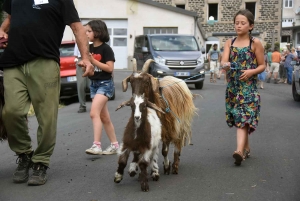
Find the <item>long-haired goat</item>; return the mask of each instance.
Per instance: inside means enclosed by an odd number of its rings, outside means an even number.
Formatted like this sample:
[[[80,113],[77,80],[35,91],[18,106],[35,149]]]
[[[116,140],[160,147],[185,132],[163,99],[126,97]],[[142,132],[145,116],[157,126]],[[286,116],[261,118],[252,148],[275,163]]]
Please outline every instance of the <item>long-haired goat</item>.
[[[117,109],[117,110],[125,106],[131,106],[132,110],[131,116],[127,125],[125,129],[123,138],[123,142],[120,148],[120,151],[118,163],[119,165],[116,173],[115,174],[114,182],[118,183],[122,180],[125,166],[126,167],[128,158],[131,151],[135,153],[135,156],[139,159],[137,161],[141,171],[139,178],[141,186],[142,191],[149,191],[149,188],[147,176],[147,168],[150,163],[151,170],[151,176],[156,182],[159,178],[159,174],[157,162],[158,156],[158,148],[161,138],[161,123],[159,119],[155,110],[165,113],[154,104],[148,101],[144,96],[144,94],[138,95],[133,94],[133,97],[128,101],[122,103]]]
[[[4,104],[4,93],[3,78],[1,70],[0,72],[0,141],[8,139],[7,138],[7,133],[3,123],[2,116],[2,112]]]
[[[162,154],[164,157],[164,174],[170,174],[171,167],[171,163],[168,158],[168,152],[170,143],[173,143],[175,147],[174,152],[174,160],[172,166],[172,174],[178,174],[178,170],[180,159],[181,148],[186,145],[186,141],[190,141],[192,133],[191,132],[191,124],[197,109],[194,104],[193,100],[193,96],[185,82],[172,76],[166,76],[159,80],[147,73],[150,64],[154,60],[147,60],[145,63],[141,72],[137,72],[136,63],[134,58],[133,72],[132,75],[124,79],[122,83],[124,93],[127,89],[130,81],[133,93],[138,95],[145,94],[149,101],[155,104],[166,112],[165,114],[158,113],[158,115],[162,124],[162,142],[163,140]],[[129,172],[131,176],[135,176],[135,170],[134,166],[138,159],[135,154]]]

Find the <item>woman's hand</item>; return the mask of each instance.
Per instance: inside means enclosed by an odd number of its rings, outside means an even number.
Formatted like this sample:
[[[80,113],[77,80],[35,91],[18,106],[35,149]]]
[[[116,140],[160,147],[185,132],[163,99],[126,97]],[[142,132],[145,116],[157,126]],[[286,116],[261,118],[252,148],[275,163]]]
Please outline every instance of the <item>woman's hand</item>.
[[[245,81],[249,79],[249,78],[253,76],[253,74],[252,70],[242,70],[240,71],[244,73],[240,76],[240,80]]]
[[[229,62],[224,62],[222,66],[222,69],[226,71],[230,70],[231,63]]]

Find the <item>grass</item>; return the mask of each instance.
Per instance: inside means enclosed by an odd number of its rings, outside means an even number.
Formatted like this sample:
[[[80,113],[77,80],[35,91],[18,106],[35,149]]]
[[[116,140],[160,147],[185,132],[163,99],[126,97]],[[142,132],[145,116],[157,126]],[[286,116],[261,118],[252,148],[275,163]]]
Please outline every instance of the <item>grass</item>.
[[[31,104],[28,114],[28,116],[34,116],[35,114],[32,104]],[[63,107],[65,106],[63,104],[59,104],[59,109]]]

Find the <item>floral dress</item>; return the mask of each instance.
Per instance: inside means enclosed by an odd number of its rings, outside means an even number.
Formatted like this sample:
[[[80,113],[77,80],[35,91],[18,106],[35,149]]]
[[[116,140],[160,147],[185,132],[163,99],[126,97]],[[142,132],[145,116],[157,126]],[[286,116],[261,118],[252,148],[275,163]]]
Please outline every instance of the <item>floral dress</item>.
[[[229,127],[233,127],[242,128],[249,124],[248,134],[252,133],[256,128],[260,115],[260,95],[257,89],[257,75],[255,75],[245,81],[239,80],[239,78],[242,74],[241,70],[253,69],[257,68],[257,62],[255,54],[251,48],[253,38],[251,38],[249,47],[233,47],[233,44],[236,38],[234,38],[231,44],[229,61],[231,62],[231,69],[227,73],[228,83],[226,91],[226,98],[225,102],[226,108],[226,121]]]

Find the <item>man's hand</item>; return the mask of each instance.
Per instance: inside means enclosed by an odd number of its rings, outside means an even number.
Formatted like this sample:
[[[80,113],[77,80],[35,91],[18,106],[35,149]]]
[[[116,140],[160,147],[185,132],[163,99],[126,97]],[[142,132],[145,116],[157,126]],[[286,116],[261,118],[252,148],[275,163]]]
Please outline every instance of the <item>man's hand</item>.
[[[85,73],[81,76],[85,77],[88,76],[93,76],[94,74],[94,67],[89,60],[84,60],[86,59],[82,60],[78,63],[78,66],[82,67],[84,72]]]

